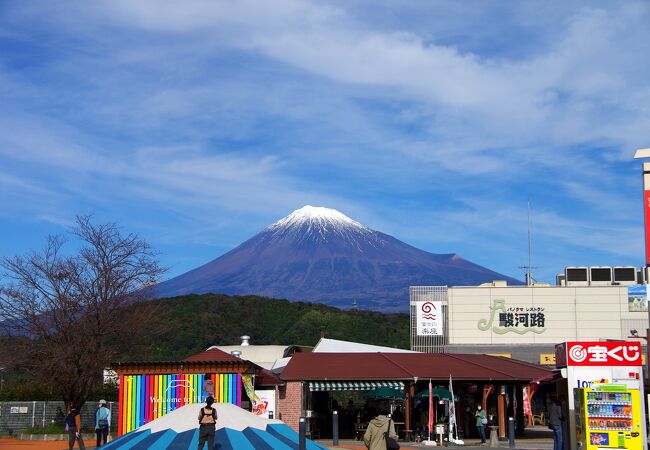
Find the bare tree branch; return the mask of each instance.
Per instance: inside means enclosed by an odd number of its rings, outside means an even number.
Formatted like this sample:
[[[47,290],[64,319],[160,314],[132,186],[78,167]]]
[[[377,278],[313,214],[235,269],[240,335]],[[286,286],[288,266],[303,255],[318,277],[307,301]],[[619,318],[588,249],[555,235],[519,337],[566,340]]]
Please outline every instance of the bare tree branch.
[[[150,312],[133,317],[123,313],[123,308],[134,302],[147,299],[149,289],[165,271],[157,262],[157,254],[146,241],[133,234],[124,234],[115,223],[94,225],[91,216],[78,216],[70,235],[79,246],[75,253],[65,254],[63,250],[67,240],[59,236],[49,237],[43,250],[28,255],[2,258],[0,265],[4,272],[0,281],[0,318],[3,334],[21,337],[15,340],[20,347],[11,352],[3,352],[4,364],[26,369],[38,380],[49,384],[61,394],[66,402],[83,403],[101,376],[103,370],[121,349],[120,343],[137,338],[137,326],[152,318]]]

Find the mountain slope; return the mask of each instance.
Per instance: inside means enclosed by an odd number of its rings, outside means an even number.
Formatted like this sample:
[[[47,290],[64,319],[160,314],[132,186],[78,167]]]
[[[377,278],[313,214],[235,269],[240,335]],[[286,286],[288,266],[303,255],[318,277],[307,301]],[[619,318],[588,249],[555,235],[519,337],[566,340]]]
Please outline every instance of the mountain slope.
[[[271,297],[318,302],[349,309],[354,300],[362,308],[391,311],[408,309],[408,287],[412,285],[475,285],[497,279],[507,279],[511,284],[520,282],[465,260],[454,254],[434,254],[420,250],[383,233],[371,229],[332,209],[306,206],[280,220],[226,254],[198,268],[160,284],[157,289],[160,296],[172,296],[193,293],[256,294]]]

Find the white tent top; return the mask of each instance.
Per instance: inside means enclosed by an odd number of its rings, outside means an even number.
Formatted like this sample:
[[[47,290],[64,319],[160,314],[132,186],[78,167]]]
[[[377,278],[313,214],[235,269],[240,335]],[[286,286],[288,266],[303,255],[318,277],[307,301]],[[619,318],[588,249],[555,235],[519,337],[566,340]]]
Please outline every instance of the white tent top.
[[[286,350],[292,346],[278,345],[232,345],[230,346],[213,346],[209,348],[216,348],[227,353],[235,351],[241,352],[240,358],[244,360],[250,361],[266,369],[272,369],[276,361],[283,358]]]
[[[419,353],[413,351],[389,347],[379,346],[340,340],[321,338],[313,350],[314,353],[372,353],[376,352],[389,353]]]

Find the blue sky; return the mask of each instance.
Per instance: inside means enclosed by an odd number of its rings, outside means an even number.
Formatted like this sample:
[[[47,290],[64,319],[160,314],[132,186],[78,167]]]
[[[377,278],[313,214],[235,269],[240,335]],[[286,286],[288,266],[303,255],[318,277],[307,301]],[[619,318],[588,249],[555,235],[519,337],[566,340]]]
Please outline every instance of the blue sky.
[[[3,1],[0,7],[0,238],[0,255],[20,254],[41,247],[47,234],[64,232],[76,214],[94,213],[99,221],[115,221],[153,243],[172,277],[221,255],[276,220],[307,204],[334,208],[367,225],[430,252],[458,254],[474,262],[521,279],[527,259],[527,201],[531,201],[534,276],[548,282],[567,265],[644,264],[641,168],[632,158],[635,148],[650,147],[650,3],[645,1],[539,2],[462,1],[277,1],[255,2],[114,0],[90,2]]]

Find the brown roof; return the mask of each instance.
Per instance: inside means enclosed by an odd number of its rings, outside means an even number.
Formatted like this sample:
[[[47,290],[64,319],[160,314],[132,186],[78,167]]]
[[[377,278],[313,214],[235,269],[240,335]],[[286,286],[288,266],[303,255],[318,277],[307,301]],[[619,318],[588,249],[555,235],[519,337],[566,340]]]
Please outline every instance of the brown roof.
[[[281,378],[285,380],[410,380],[417,376],[419,379],[448,380],[450,375],[455,380],[478,381],[517,381],[528,382],[534,379],[550,375],[552,371],[543,367],[512,359],[478,354],[406,353],[296,353],[282,373]]]
[[[256,376],[255,381],[255,385],[264,386],[269,386],[284,385],[285,383],[278,375],[266,369],[262,369]]]
[[[216,348],[212,348],[197,354],[191,356],[182,360],[184,362],[242,362],[242,360],[230,354]]]

